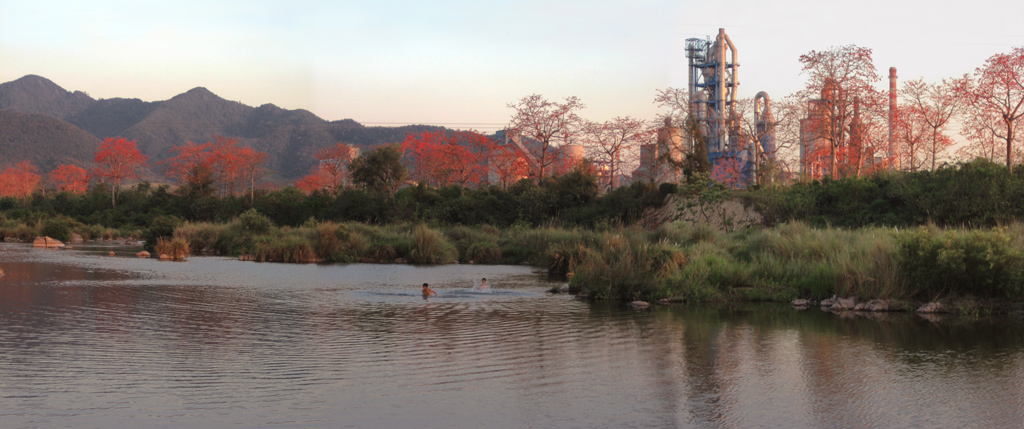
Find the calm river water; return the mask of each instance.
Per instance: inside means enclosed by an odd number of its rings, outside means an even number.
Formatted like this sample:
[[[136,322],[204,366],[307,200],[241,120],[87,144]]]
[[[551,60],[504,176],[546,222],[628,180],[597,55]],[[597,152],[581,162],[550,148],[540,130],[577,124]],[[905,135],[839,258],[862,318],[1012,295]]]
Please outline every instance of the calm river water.
[[[220,257],[198,257],[179,264],[131,257],[136,249],[96,246],[67,251],[42,251],[22,245],[3,244],[0,262],[0,356],[0,426],[5,427],[446,427],[1022,427],[1024,420],[1024,327],[1019,318],[925,319],[915,315],[891,314],[879,318],[843,317],[813,309],[799,313],[785,305],[682,306],[633,310],[620,305],[589,303],[544,292],[553,285],[526,266],[297,265],[243,262]],[[471,293],[473,282],[484,276],[494,289],[491,293]],[[441,296],[422,299],[418,284],[428,282]]]

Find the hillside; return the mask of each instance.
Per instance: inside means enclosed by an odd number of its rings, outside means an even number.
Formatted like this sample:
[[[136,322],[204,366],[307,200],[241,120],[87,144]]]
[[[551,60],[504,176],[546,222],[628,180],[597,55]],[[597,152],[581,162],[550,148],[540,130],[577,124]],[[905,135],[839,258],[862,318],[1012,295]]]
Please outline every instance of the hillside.
[[[92,165],[95,150],[101,142],[98,138],[79,128],[46,114],[34,113],[23,113],[0,109],[0,168],[5,168],[24,160],[30,160],[43,171],[48,171],[60,164],[69,163],[88,168]]]
[[[271,104],[254,107],[223,99],[205,88],[195,88],[165,101],[148,102],[137,99],[116,98],[95,100],[81,92],[70,92],[40,76],[28,76],[0,85],[0,109],[24,113],[44,113],[63,123],[63,127],[91,134],[94,142],[89,150],[64,150],[61,141],[70,141],[67,137],[47,145],[63,157],[77,159],[80,165],[91,161],[96,145],[105,137],[120,136],[137,141],[141,151],[148,156],[153,167],[170,156],[170,147],[191,141],[197,143],[211,141],[214,135],[237,138],[240,145],[249,146],[268,153],[268,167],[285,180],[293,180],[307,173],[315,163],[313,156],[317,149],[344,142],[364,149],[383,144],[402,142],[408,133],[438,129],[442,127],[422,125],[399,127],[366,127],[351,119],[329,122],[305,110],[286,110]],[[24,120],[9,123],[0,118],[0,129],[28,127],[3,137],[9,146],[20,148],[15,153],[40,153],[44,148],[30,148],[36,142],[49,137],[35,134],[40,128],[27,125]],[[158,166],[152,169],[159,172]]]

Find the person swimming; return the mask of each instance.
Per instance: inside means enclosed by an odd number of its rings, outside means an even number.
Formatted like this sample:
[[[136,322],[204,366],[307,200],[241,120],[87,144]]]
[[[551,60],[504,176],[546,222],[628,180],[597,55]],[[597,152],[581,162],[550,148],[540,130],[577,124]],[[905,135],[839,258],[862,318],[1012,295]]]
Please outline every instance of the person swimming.
[[[489,285],[487,284],[487,280],[486,278],[482,278],[480,283],[476,288],[477,291],[489,291]]]
[[[422,288],[422,294],[425,299],[431,295],[438,296],[438,294],[433,290],[428,287],[428,283],[423,283]]]

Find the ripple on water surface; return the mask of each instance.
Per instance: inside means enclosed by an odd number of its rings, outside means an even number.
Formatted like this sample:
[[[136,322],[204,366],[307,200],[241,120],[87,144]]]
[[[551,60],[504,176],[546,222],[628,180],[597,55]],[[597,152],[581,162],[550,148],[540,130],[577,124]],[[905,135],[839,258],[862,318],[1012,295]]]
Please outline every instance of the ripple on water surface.
[[[194,258],[184,264],[106,255],[106,248],[69,252],[45,252],[17,246],[0,254],[0,266],[9,274],[0,279],[0,416],[3,426],[165,427],[169,426],[388,427],[860,427],[915,426],[1007,427],[1024,420],[1024,344],[1019,320],[941,324],[906,315],[879,320],[841,317],[814,311],[798,313],[785,306],[686,306],[632,310],[616,304],[593,304],[545,292],[552,284],[525,266],[292,265],[240,262],[224,258]],[[418,285],[427,282],[439,295],[423,299]],[[484,276],[493,290],[479,293],[471,288]]]

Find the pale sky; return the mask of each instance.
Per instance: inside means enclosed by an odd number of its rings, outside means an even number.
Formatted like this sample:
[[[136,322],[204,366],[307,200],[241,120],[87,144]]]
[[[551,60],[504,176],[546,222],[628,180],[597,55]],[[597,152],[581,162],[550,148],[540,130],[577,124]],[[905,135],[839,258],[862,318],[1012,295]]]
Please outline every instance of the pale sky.
[[[507,124],[512,112],[506,105],[536,92],[552,100],[577,95],[587,107],[582,116],[599,122],[621,115],[653,120],[660,112],[652,102],[657,89],[686,86],[685,38],[710,36],[723,27],[738,50],[741,98],[767,91],[776,100],[803,87],[798,55],[850,44],[872,48],[880,76],[886,76],[888,67],[896,65],[901,80],[923,77],[930,82],[971,72],[992,55],[1024,45],[1024,1],[783,1],[442,1],[94,1],[0,0],[0,83],[31,74],[42,75],[68,90],[81,90],[96,98],[139,98],[146,101],[165,100],[199,85],[223,97],[255,107],[269,102],[288,109],[306,109],[329,121],[350,118],[367,125],[429,124],[491,132]],[[884,78],[877,87],[888,88]]]

